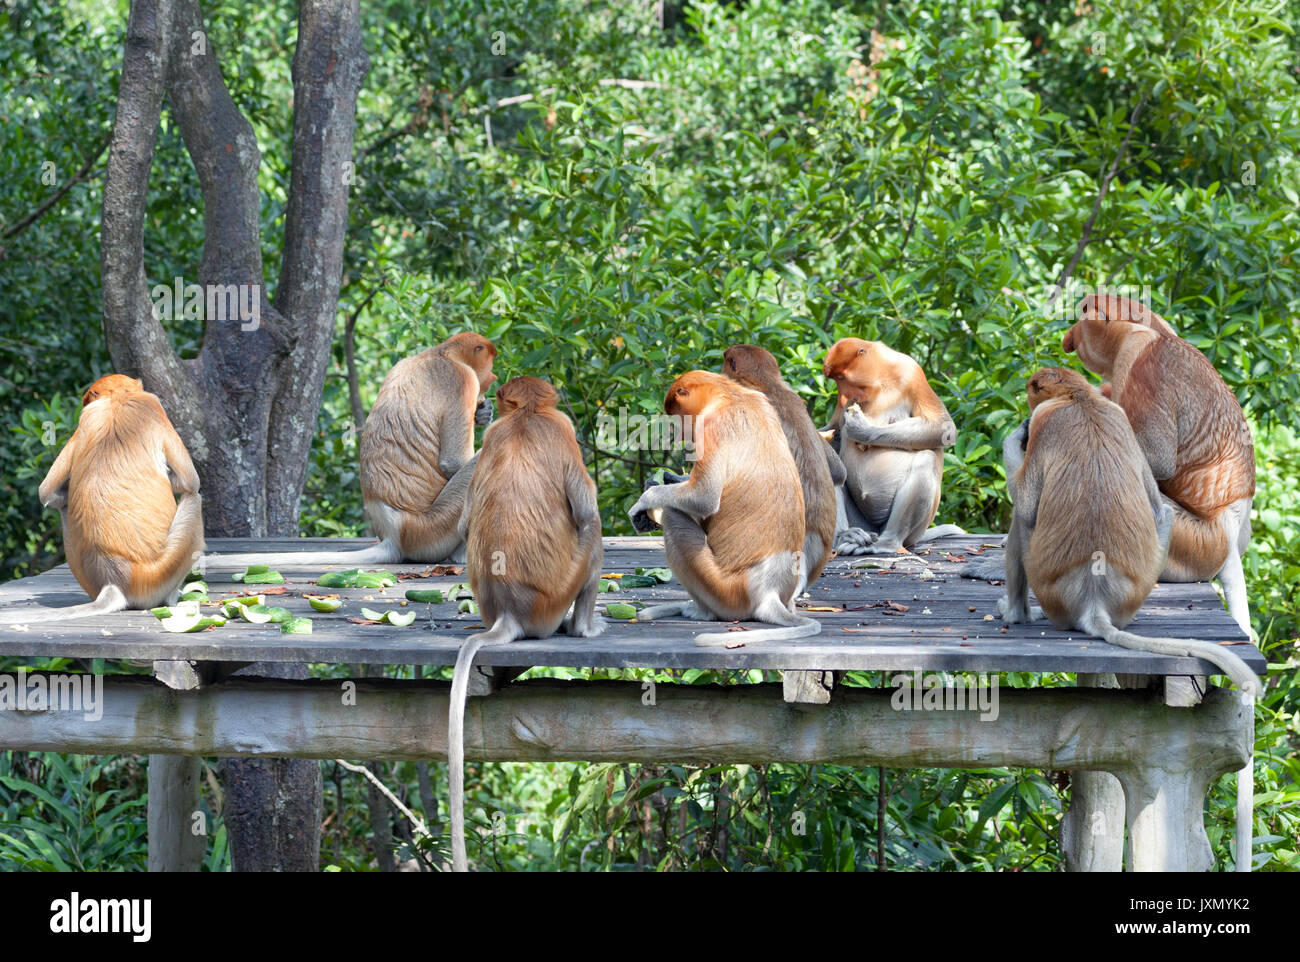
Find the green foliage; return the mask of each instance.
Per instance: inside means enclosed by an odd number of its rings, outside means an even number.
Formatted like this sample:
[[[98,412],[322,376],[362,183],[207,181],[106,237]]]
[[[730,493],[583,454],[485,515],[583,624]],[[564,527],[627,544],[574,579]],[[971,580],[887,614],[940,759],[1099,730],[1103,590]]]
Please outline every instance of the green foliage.
[[[1087,236],[1073,278],[1083,284],[1149,286],[1152,306],[1213,361],[1246,409],[1256,434],[1259,481],[1247,573],[1256,626],[1276,670],[1257,717],[1256,859],[1264,869],[1295,868],[1298,753],[1295,637],[1300,630],[1297,375],[1300,2],[982,0],[836,4],[826,0],[667,4],[663,31],[645,5],[456,0],[436,5],[398,1],[364,9],[371,68],[358,110],[357,163],[340,315],[356,315],[356,378],[365,408],[395,361],[467,327],[497,341],[499,375],[541,374],[561,388],[596,480],[607,535],[631,531],[625,513],[646,475],[676,459],[670,452],[598,443],[597,420],[657,412],[671,378],[693,367],[716,369],[726,346],[740,340],[766,345],[821,423],[834,396],[819,372],[825,348],[840,336],[878,338],[918,359],[956,421],[960,440],[947,452],[941,518],[978,530],[1004,530],[1008,517],[999,441],[1024,414],[1023,383],[1039,365],[1078,363],[1057,347],[1077,299],[1070,291],[1051,306],[1048,293]],[[482,859],[503,869],[572,868],[862,869],[875,867],[880,773],[830,767],[555,766],[475,766],[467,785],[485,833]],[[98,326],[98,182],[94,173],[10,244],[0,266],[0,503],[0,576],[39,570],[54,560],[57,520],[34,503],[33,489],[75,421],[78,393],[108,365]],[[72,172],[108,133],[126,9],[0,8],[1,235],[49,195],[41,164]],[[887,866],[967,870],[1057,868],[1056,827],[1066,789],[1034,772],[884,772]],[[204,6],[225,77],[262,146],[264,261],[273,290],[290,155],[293,3],[222,3]],[[359,534],[363,522],[356,482],[356,432],[342,337],[336,340],[301,518],[306,535]],[[151,183],[145,269],[152,284],[195,274],[202,247],[201,195],[177,133],[165,117]],[[340,868],[369,868],[364,782],[337,771],[323,859]],[[1231,779],[1222,779],[1209,796],[1211,839],[1220,864],[1230,864]],[[415,809],[414,765],[379,769]],[[192,322],[171,329],[182,355],[192,357],[201,333]],[[82,830],[49,805],[29,811],[79,838]],[[401,834],[402,858],[441,852]],[[1065,677],[1005,676],[1004,684],[1068,684]],[[762,678],[689,673],[680,680],[718,683]],[[49,791],[52,763],[20,777]]]

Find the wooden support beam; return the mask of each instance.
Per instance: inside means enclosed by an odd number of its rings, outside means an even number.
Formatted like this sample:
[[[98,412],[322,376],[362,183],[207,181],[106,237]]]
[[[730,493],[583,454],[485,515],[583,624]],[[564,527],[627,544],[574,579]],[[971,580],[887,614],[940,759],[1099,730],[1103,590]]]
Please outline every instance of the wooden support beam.
[[[206,849],[207,825],[199,825],[196,833],[195,814],[200,812],[201,759],[195,755],[150,754],[148,767],[147,838],[147,867],[150,872],[199,872]],[[154,663],[154,676],[171,690],[192,690],[201,686],[201,676],[214,673],[202,664],[186,661],[158,661]]]
[[[1060,846],[1069,872],[1120,872],[1123,867],[1125,828],[1125,803],[1122,786],[1110,772],[1078,770],[1070,773],[1070,802],[1060,824]],[[1075,681],[1080,688],[1117,689],[1121,687],[1114,674],[1092,674],[1080,673]]]
[[[831,693],[836,683],[835,672],[827,670],[785,670],[782,675],[783,693],[783,700],[788,703],[827,704],[831,701]]]
[[[1113,772],[1123,787],[1135,870],[1205,870],[1210,852],[1200,812],[1211,780],[1244,767],[1253,743],[1253,708],[1234,690],[1213,689],[1198,707],[1171,708],[1147,691],[1068,689],[999,689],[997,720],[982,720],[979,711],[895,711],[890,690],[842,689],[827,709],[814,711],[785,703],[777,685],[713,687],[659,685],[654,705],[645,704],[639,683],[537,680],[516,684],[466,707],[466,757],[494,761],[586,760],[655,763],[817,763],[898,768],[1007,766]],[[446,758],[447,683],[370,679],[292,681],[243,677],[191,690],[173,690],[152,679],[129,676],[105,678],[102,718],[88,723],[80,712],[46,711],[0,712],[0,745],[36,751],[415,760]]]

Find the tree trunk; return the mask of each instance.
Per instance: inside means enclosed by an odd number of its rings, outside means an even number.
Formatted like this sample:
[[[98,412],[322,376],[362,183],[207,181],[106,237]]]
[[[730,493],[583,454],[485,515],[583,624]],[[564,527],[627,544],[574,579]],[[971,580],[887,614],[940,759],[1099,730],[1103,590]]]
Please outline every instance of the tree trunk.
[[[158,395],[192,456],[201,479],[206,534],[214,536],[294,535],[298,530],[298,511],[335,323],[347,218],[356,97],[368,67],[359,25],[359,0],[302,0],[292,73],[295,103],[291,177],[280,276],[275,305],[266,297],[259,230],[258,147],[251,127],[230,98],[196,0],[132,0],[102,212],[101,257],[105,336],[117,372],[143,378],[146,389]],[[149,175],[164,96],[168,100],[202,187],[206,238],[196,280],[204,288],[205,314],[216,286],[245,285],[257,307],[254,318],[206,316],[200,354],[192,362],[179,359],[154,308],[144,269],[143,231]],[[318,762],[301,760],[227,760],[226,820],[236,869],[313,869],[317,867],[322,788]],[[289,677],[306,677],[306,666],[277,666]],[[268,666],[254,665],[246,673],[279,674]]]

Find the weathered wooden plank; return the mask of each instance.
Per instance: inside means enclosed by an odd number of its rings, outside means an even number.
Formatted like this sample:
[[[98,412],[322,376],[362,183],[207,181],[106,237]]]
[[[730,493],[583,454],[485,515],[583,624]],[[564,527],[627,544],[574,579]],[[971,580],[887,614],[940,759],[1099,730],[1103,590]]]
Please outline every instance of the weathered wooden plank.
[[[1074,632],[1059,632],[1046,622],[1004,627],[994,614],[1001,587],[956,577],[954,564],[942,559],[1001,537],[984,535],[942,541],[923,558],[882,559],[895,569],[847,570],[863,558],[834,559],[804,605],[841,610],[809,613],[822,622],[822,634],[811,639],[725,649],[697,649],[691,639],[708,624],[675,620],[643,624],[613,623],[600,638],[528,640],[481,651],[476,662],[485,666],[536,665],[605,668],[627,667],[822,670],[1077,671],[1187,675],[1207,673],[1213,667],[1196,659],[1163,657],[1116,648]],[[347,602],[337,614],[313,613],[300,594],[310,593],[320,572],[285,567],[289,591],[273,601],[314,620],[311,636],[282,636],[276,626],[235,625],[194,635],[166,634],[148,613],[128,612],[75,622],[43,624],[34,616],[26,632],[0,626],[0,654],[159,660],[328,662],[333,663],[450,665],[463,639],[482,624],[476,616],[458,615],[453,604],[415,605],[417,624],[409,629],[351,624],[362,603],[379,609],[401,604],[407,587],[450,587],[465,574],[407,580],[388,590],[329,589]],[[1245,639],[1209,585],[1159,585],[1131,627],[1135,633],[1238,642]],[[42,575],[0,585],[0,606],[63,606],[85,600],[64,566]],[[663,566],[661,539],[608,539],[606,569]],[[213,543],[226,550],[280,550],[282,546],[314,550],[340,543],[332,539],[242,540]],[[603,595],[601,601],[685,599],[685,591],[676,583]],[[228,580],[231,569],[209,563],[206,577],[215,600],[249,590]],[[1258,672],[1265,661],[1253,646],[1242,643],[1234,649]],[[427,572],[429,565],[389,565],[388,569],[403,575]],[[908,609],[902,613],[884,604],[887,599]],[[737,643],[743,643],[745,631],[735,631]],[[923,581],[920,572],[940,572]]]
[[[645,705],[638,682],[569,682],[542,679],[518,682],[489,697],[470,700],[465,715],[466,758],[496,761],[563,760],[757,764],[767,762],[798,762],[903,768],[1013,766],[1081,770],[1121,770],[1137,765],[1187,763],[1214,775],[1239,770],[1250,749],[1251,716],[1235,692],[1216,689],[1196,708],[1170,708],[1143,692],[1074,688],[998,689],[996,721],[982,720],[980,711],[897,710],[889,689],[842,688],[824,711],[785,703],[776,684],[726,686],[657,685],[654,706]],[[189,691],[175,691],[143,676],[116,676],[105,679],[102,718],[88,725],[79,712],[42,711],[0,712],[0,744],[18,749],[92,753],[115,752],[391,760],[446,759],[449,684],[443,682],[353,678],[356,700],[339,698],[344,681],[239,678]]]

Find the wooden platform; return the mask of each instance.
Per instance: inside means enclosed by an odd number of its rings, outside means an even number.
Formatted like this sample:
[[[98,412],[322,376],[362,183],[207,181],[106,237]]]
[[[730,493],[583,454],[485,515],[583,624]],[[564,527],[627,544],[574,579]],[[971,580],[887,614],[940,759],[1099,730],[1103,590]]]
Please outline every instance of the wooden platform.
[[[1182,675],[1214,673],[1213,667],[1199,660],[1131,652],[1073,632],[1057,631],[1046,622],[1006,627],[994,608],[1003,588],[958,577],[954,559],[1001,556],[1001,535],[978,534],[939,540],[913,556],[834,558],[802,606],[823,623],[822,634],[808,639],[731,648],[696,648],[692,636],[720,625],[671,619],[647,624],[610,621],[607,631],[596,639],[571,639],[564,635],[483,649],[475,662],[486,665],[748,669],[830,669],[1071,672]],[[0,610],[31,608],[28,629],[0,626],[0,655],[12,656],[237,662],[451,665],[464,638],[482,627],[478,616],[457,614],[455,603],[410,604],[419,614],[413,627],[352,624],[362,605],[382,609],[400,604],[408,588],[448,587],[468,580],[464,574],[424,577],[429,565],[388,565],[387,570],[410,576],[388,590],[319,589],[346,598],[343,607],[333,615],[313,612],[301,594],[313,593],[321,570],[283,565],[288,593],[267,600],[314,619],[312,635],[282,635],[278,626],[230,622],[224,627],[193,634],[168,634],[148,612],[129,612],[72,622],[41,624],[40,607],[62,607],[87,600],[66,566],[0,586]],[[1259,674],[1265,661],[1228,615],[1212,585],[1158,585],[1129,629],[1138,634],[1194,638],[1229,644]],[[660,538],[607,538],[604,571],[629,573],[635,568],[665,565]],[[209,552],[321,550],[371,544],[363,540],[314,539],[260,540],[210,540]],[[235,569],[209,554],[206,577],[214,602],[249,590],[229,579]],[[599,595],[598,605],[631,599],[647,602],[686,598],[676,581],[662,586]]]

